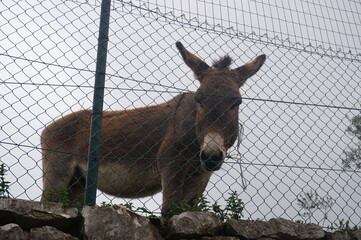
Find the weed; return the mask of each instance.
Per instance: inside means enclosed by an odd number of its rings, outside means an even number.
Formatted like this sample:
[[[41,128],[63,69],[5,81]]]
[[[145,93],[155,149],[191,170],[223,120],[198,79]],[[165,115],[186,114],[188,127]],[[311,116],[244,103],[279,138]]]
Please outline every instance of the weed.
[[[320,197],[316,191],[310,191],[300,195],[297,199],[297,206],[298,204],[301,209],[305,210],[305,211],[301,213],[300,211],[299,215],[308,219],[309,222],[311,222],[311,219],[315,211],[318,210],[322,212],[323,214],[323,226],[328,217],[327,213],[332,206],[335,202],[332,197],[328,196],[322,197]]]
[[[232,191],[229,197],[226,201],[226,205],[224,209],[216,202],[210,206],[210,202],[206,200],[206,196],[202,195],[195,199],[191,205],[185,200],[179,201],[181,202],[175,203],[174,201],[170,201],[171,210],[170,211],[171,215],[178,215],[184,212],[206,212],[213,211],[220,219],[224,220],[232,218],[235,219],[241,219],[243,216],[244,204],[242,200],[238,198],[238,194],[237,191]],[[142,207],[135,208],[133,203],[129,203],[123,204],[119,204],[131,210],[136,212],[145,213],[147,217],[152,218],[157,216],[153,212],[146,208]],[[101,207],[109,207],[113,205],[105,202],[101,202]]]
[[[10,196],[9,190],[9,186],[10,182],[9,181],[5,181],[5,175],[7,171],[5,168],[5,164],[1,163],[0,166],[0,199],[5,198],[9,198]]]
[[[111,203],[107,203],[104,201],[100,203],[100,207],[110,207],[113,205]]]
[[[69,198],[67,189],[65,187],[61,187],[58,191],[52,190],[50,190],[47,197],[47,201],[61,203],[67,206],[69,206]]]
[[[237,191],[233,191],[230,193],[230,197],[226,200],[227,204],[225,208],[227,218],[237,219],[235,220],[237,220],[242,218],[243,216],[244,204],[242,200],[238,198],[238,195]]]
[[[338,224],[336,223],[335,225],[331,224],[332,225],[327,227],[331,229],[331,230],[340,231],[350,233],[359,230],[361,230],[361,226],[354,226],[352,227],[348,224],[350,223],[348,219],[345,223],[344,221],[346,220],[342,219],[341,221],[340,219]]]
[[[227,204],[224,209],[216,202],[210,206],[204,195],[199,196],[193,203],[192,205],[189,205],[187,201],[184,200],[176,204],[173,202],[171,202],[171,211],[172,215],[176,215],[188,211],[200,211],[204,212],[213,211],[220,219],[224,220],[232,218],[235,219],[241,219],[243,216],[244,204],[242,200],[238,198],[238,194],[237,191],[233,191],[228,195],[230,195],[228,199],[226,199]]]

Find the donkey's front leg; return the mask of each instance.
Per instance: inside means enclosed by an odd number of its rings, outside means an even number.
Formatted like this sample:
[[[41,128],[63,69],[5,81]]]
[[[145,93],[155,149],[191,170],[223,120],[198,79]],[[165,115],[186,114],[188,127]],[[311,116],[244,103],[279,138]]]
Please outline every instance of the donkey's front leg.
[[[157,157],[157,165],[160,175],[161,179],[163,199],[162,212],[163,217],[167,218],[174,214],[172,214],[172,207],[177,206],[184,198],[183,190],[187,174],[187,165],[189,165],[189,160],[187,160],[179,153],[184,153],[184,151],[180,151],[177,142],[173,135],[168,135],[164,140],[158,152]]]
[[[175,214],[176,210],[176,206],[178,206],[180,202],[184,199],[183,193],[185,177],[185,174],[182,168],[176,168],[177,163],[173,162],[174,163],[165,163],[169,166],[164,166],[161,171],[162,191],[163,195],[162,216],[168,218]]]
[[[182,211],[180,204],[181,201],[185,201],[189,206],[193,206],[195,202],[194,200],[201,196],[204,191],[211,176],[212,172],[207,171],[200,164],[198,165],[195,160],[178,160],[167,161],[161,172],[162,180],[163,198],[162,215],[166,218],[171,216]]]
[[[183,197],[188,200],[188,204],[191,206],[195,205],[194,204],[196,199],[200,197],[203,193],[207,185],[212,174],[212,172],[208,171],[202,166],[199,164],[196,168],[192,168],[187,171],[188,173],[186,177],[185,182],[183,189]]]

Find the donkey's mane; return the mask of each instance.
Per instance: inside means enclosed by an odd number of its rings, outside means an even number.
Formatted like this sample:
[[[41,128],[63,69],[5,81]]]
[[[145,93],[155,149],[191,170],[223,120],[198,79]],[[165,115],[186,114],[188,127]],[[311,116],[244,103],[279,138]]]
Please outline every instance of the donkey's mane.
[[[218,60],[219,61],[214,61],[212,66],[219,69],[228,69],[232,63],[233,60],[232,59],[229,55],[227,55],[223,57]]]

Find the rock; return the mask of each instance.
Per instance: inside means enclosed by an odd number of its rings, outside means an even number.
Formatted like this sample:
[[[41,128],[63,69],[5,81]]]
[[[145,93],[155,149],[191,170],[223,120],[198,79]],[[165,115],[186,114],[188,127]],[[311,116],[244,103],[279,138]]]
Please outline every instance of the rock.
[[[62,204],[46,202],[39,202],[16,199],[0,199],[0,225],[11,223],[17,223],[23,230],[28,231],[32,228],[47,226],[52,226],[64,232],[69,233],[75,236],[81,227],[82,223],[82,218],[78,214],[78,209],[67,207]]]
[[[358,230],[353,232],[352,231],[351,235],[353,239],[354,240],[361,240],[361,230]]]
[[[271,234],[271,231],[268,224],[266,222],[260,221],[242,220],[228,219],[225,224],[225,228],[226,232],[227,235],[236,236],[240,236],[246,238],[255,239],[263,237],[261,236],[266,236]]]
[[[168,228],[167,239],[171,239],[188,238],[206,236],[214,236],[221,231],[223,227],[223,223],[214,213],[208,212],[185,212],[178,215],[174,216],[169,220],[168,224]]]
[[[30,235],[29,235],[31,240],[74,240],[78,239],[74,237],[69,234],[63,232],[53,227],[49,226],[43,226],[45,227],[38,228],[34,228],[30,230]]]
[[[150,222],[148,219],[133,212],[121,206],[103,207],[91,206],[87,206],[82,209],[82,214],[84,218],[84,237],[88,239],[100,240],[105,239],[109,240],[116,239],[139,240],[147,239],[152,240],[159,240],[163,239],[155,227]]]
[[[325,237],[325,233],[320,226],[319,226],[315,224],[302,224],[296,223],[290,220],[287,220],[278,218],[276,219],[271,219],[269,222],[271,226],[271,229],[273,229],[276,235],[282,239],[287,238],[302,239],[311,239],[313,240],[317,239],[321,239]]]
[[[350,233],[339,231],[334,232],[330,233],[331,232],[326,232],[326,236],[325,240],[361,240],[361,230],[357,230],[357,231],[350,232]]]
[[[239,240],[239,238],[238,237],[226,236],[217,236],[213,237],[203,237],[199,239],[201,240]]]
[[[242,220],[238,220],[230,219],[226,221],[225,227],[227,235],[237,236],[248,239],[272,238],[287,239],[302,240],[315,239],[321,239],[325,236],[325,232],[318,225],[312,224],[299,224],[286,219],[272,219],[267,222],[259,221]]]
[[[332,233],[328,232],[326,234],[326,238],[324,239],[329,240],[351,240],[351,237],[349,233],[337,231]]]
[[[275,238],[267,238],[269,237],[257,239],[255,240],[273,240],[278,239],[276,240],[280,239],[276,236],[272,236]]]
[[[19,240],[23,240],[24,238],[24,233],[20,226],[16,224],[11,223],[0,227],[0,239]]]

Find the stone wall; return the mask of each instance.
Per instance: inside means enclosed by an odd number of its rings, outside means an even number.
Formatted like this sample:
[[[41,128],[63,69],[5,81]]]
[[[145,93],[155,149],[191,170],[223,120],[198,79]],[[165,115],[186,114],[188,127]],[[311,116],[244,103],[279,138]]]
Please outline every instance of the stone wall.
[[[268,221],[230,220],[223,222],[214,213],[200,212],[186,212],[173,217],[167,222],[159,218],[149,219],[132,212],[122,206],[104,207],[86,207],[80,212],[75,208],[66,207],[62,204],[37,202],[14,199],[0,199],[0,239],[9,239],[13,240],[22,239],[97,239],[101,240],[112,239],[140,240],[183,239],[224,240],[261,240],[284,239],[300,240],[311,239],[336,240],[361,240],[361,230],[349,234],[341,232],[329,233],[323,231],[317,224],[298,224],[289,220],[281,219],[272,219]]]

